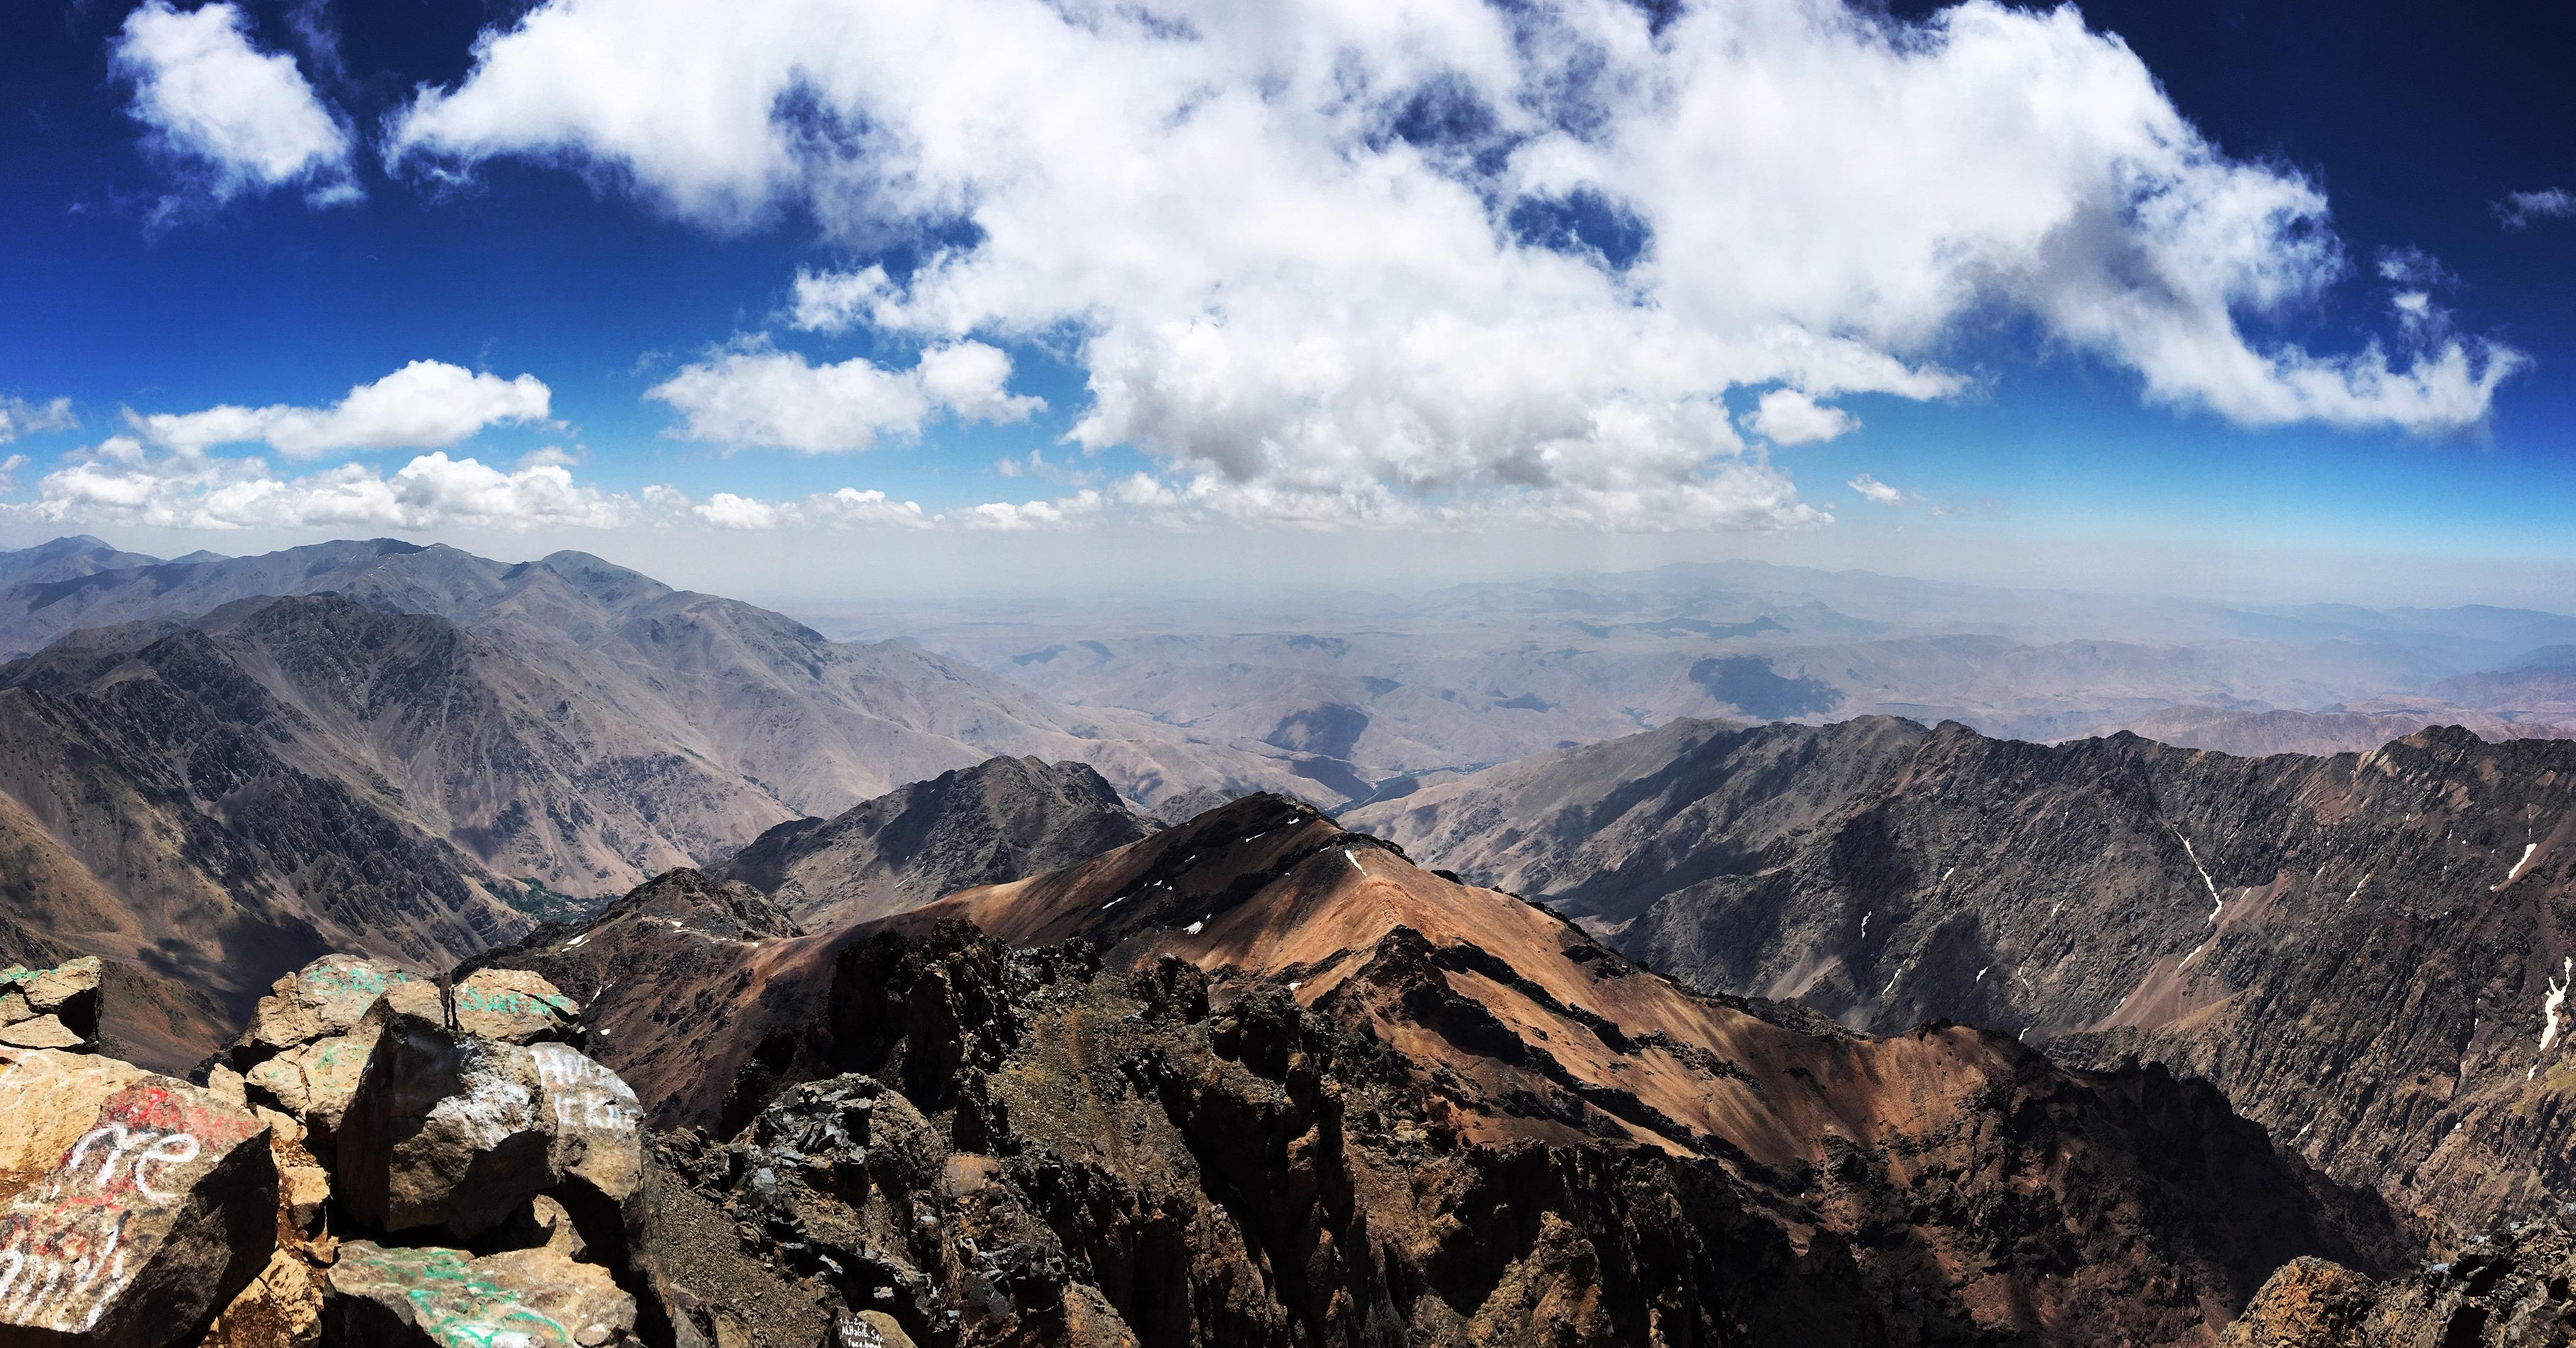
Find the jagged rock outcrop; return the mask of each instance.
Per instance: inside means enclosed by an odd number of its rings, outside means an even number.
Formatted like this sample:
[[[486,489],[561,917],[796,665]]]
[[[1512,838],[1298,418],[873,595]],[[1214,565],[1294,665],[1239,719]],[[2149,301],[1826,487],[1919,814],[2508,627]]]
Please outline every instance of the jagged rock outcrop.
[[[1922,1342],[1986,1334],[2062,1343],[2204,1342],[2283,1260],[2313,1252],[2385,1268],[2411,1249],[2383,1207],[2283,1157],[2212,1090],[2153,1068],[2068,1073],[2008,1041],[1949,1026],[1866,1040],[1791,1010],[1686,995],[1526,903],[1429,876],[1384,844],[1276,797],[1249,799],[1058,874],[954,896],[840,952],[823,1012],[751,1054],[722,1120],[731,1142],[674,1140],[670,1162],[700,1197],[762,1233],[759,1245],[844,1309],[879,1306],[925,1343],[954,1311],[964,1341],[1074,1342],[1091,1333],[1157,1342],[1580,1341]],[[928,1167],[911,1115],[946,1149],[934,1191],[887,1176]],[[874,1138],[881,1121],[897,1121],[891,1157]]]
[[[713,871],[676,870],[653,880],[579,925],[550,926],[474,960],[471,967],[539,972],[582,1002],[595,1033],[586,1048],[633,1084],[659,1124],[712,1124],[746,1055],[774,1031],[803,1024],[819,1011],[835,959],[864,920],[904,911],[959,889],[1040,874],[1144,837],[1153,825],[1128,809],[1100,774],[1083,764],[1000,758],[862,803],[837,819],[783,825]]]
[[[2470,1241],[2453,1259],[2380,1282],[2323,1259],[2301,1259],[2277,1271],[2220,1341],[2222,1348],[2564,1348],[2576,1339],[2576,1245],[2561,1222],[2551,1221],[2489,1233]]]
[[[1685,725],[1493,769],[1359,814],[1434,862],[1550,903],[1639,960],[1706,990],[1799,999],[1854,1026],[1888,1033],[1933,1017],[1978,1024],[2099,1066],[2136,1055],[2216,1083],[2239,1109],[2345,1182],[2380,1186],[2400,1207],[2436,1212],[2464,1231],[2550,1212],[2576,1175],[2576,1156],[2551,1142],[2576,1112],[2563,986],[2576,951],[2576,744],[2542,739],[2490,744],[2459,730],[2432,729],[2360,755],[2245,759],[2173,748],[2126,735],[2050,746],[1988,739],[1961,727],[1866,718],[1824,727]]]

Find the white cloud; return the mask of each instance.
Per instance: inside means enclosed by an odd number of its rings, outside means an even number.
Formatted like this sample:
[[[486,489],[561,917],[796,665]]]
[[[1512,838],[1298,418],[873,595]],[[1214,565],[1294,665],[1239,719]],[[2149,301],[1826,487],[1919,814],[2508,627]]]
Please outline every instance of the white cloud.
[[[1803,392],[1783,388],[1764,393],[1745,423],[1748,429],[1783,446],[1823,442],[1860,428],[1859,419],[1844,410],[1819,404]]]
[[[828,493],[817,493],[796,501],[765,502],[727,492],[714,493],[706,502],[682,507],[694,518],[722,528],[753,530],[788,528],[855,528],[884,527],[914,529],[929,527],[936,521],[915,502],[890,500],[882,491],[844,488]]]
[[[6,444],[28,433],[78,428],[78,418],[72,413],[69,398],[58,397],[47,402],[34,403],[12,396],[0,395],[0,444]]]
[[[508,472],[440,452],[417,457],[389,476],[357,463],[295,477],[280,477],[261,459],[211,456],[190,447],[155,453],[134,437],[116,436],[75,454],[37,481],[38,500],[0,508],[0,516],[51,524],[114,524],[193,529],[273,528],[420,529],[448,526],[515,528],[546,526],[609,527],[631,521],[638,512],[633,499],[580,484],[561,465],[543,464]]]
[[[0,495],[6,495],[17,490],[16,474],[27,466],[29,461],[26,455],[16,454],[0,460]]]
[[[2321,190],[2294,170],[2228,159],[2182,116],[2127,45],[2087,29],[2080,13],[1967,3],[1915,24],[1827,0],[1750,0],[1686,6],[1657,34],[1639,7],[1607,0],[1421,0],[1280,6],[1173,0],[1147,10],[1106,0],[957,0],[933,6],[778,0],[711,22],[684,0],[550,0],[485,38],[462,84],[423,92],[388,124],[391,162],[443,174],[507,155],[582,168],[708,229],[741,231],[800,209],[862,257],[899,244],[920,261],[900,278],[876,266],[796,277],[788,319],[807,330],[1058,343],[1086,370],[1092,401],[1070,432],[1082,446],[1135,445],[1212,502],[1292,520],[1539,513],[1590,520],[1790,527],[1818,518],[1723,414],[1729,390],[1779,385],[1814,401],[1860,392],[1939,399],[1963,386],[1937,355],[1972,315],[2020,312],[2048,338],[2135,371],[2147,400],[2256,426],[2302,421],[2432,432],[2479,421],[2520,354],[2469,338],[2330,354],[2260,335],[2266,315],[2296,316],[2349,269]],[[917,422],[870,373],[836,401],[797,363],[764,370],[843,408],[793,420],[710,396],[709,439],[848,449]]]
[[[251,43],[243,13],[230,3],[212,3],[182,14],[163,0],[152,0],[130,13],[111,47],[112,67],[134,90],[129,113],[150,130],[155,146],[188,166],[195,181],[217,201],[292,184],[302,185],[313,205],[355,201],[360,194],[350,175],[351,140],[339,117],[320,100],[290,55],[261,51]]]
[[[669,404],[683,416],[679,435],[728,447],[774,446],[813,454],[867,450],[883,435],[915,436],[928,416],[943,410],[964,421],[1021,421],[1045,405],[1040,399],[1010,395],[1006,388],[1012,365],[1004,351],[970,340],[925,350],[911,371],[890,370],[861,357],[815,367],[803,354],[759,348],[733,351],[683,368],[645,395]]]
[[[2566,189],[2554,188],[2511,193],[2493,206],[2504,228],[2518,231],[2539,220],[2565,218],[2576,215],[2576,196]]]
[[[1879,505],[1891,508],[1898,508],[1918,498],[1913,494],[1884,483],[1864,472],[1850,480],[1846,485],[1865,498]]]
[[[491,425],[542,421],[550,411],[550,389],[531,374],[509,380],[432,360],[421,360],[368,384],[353,387],[344,399],[327,409],[278,405],[256,408],[226,405],[187,414],[127,415],[136,430],[153,443],[174,450],[199,451],[225,443],[263,442],[292,458],[308,458],[336,452],[450,448]]]

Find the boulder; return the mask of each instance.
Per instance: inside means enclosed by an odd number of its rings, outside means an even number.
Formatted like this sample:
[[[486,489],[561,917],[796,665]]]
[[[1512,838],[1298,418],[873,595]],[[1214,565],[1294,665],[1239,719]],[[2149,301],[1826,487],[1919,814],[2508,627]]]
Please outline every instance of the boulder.
[[[183,1082],[145,1075],[108,1093],[52,1167],[0,1206],[0,1344],[74,1344],[156,1348],[194,1335],[268,1264],[277,1235],[278,1179],[265,1123]],[[60,1093],[76,1097],[85,1087],[62,1084],[59,1074],[48,1078]]]
[[[89,1041],[65,1025],[57,1015],[38,1015],[0,1028],[0,1045],[18,1048],[68,1050],[84,1048]]]
[[[455,989],[454,1002],[458,1027],[468,1033],[485,1038],[523,1044],[551,1041],[578,1045],[583,1041],[579,1007],[544,976],[530,971],[486,967],[467,976]]]
[[[330,1036],[280,1052],[251,1068],[245,1078],[250,1100],[295,1118],[317,1155],[330,1156],[342,1116],[362,1077],[376,1039],[377,1021],[363,1022],[356,1034]]]
[[[461,1344],[511,1344],[534,1348],[594,1348],[635,1343],[636,1302],[599,1266],[577,1262],[550,1248],[522,1249],[476,1258],[460,1250],[437,1248],[388,1249],[363,1240],[344,1243],[325,1281],[324,1318],[330,1342],[384,1348],[447,1348]]]
[[[323,957],[278,979],[255,1009],[252,1024],[231,1050],[232,1067],[245,1071],[285,1051],[330,1037],[352,1035],[380,999],[409,1014],[443,1021],[444,1013],[436,985],[398,968],[356,956],[334,954]]]
[[[554,1133],[535,1059],[527,1048],[459,1035],[438,1021],[395,1011],[382,1015],[374,1050],[339,1122],[334,1148],[340,1200],[361,1223],[389,1233],[435,1227],[466,1242],[507,1218],[531,1196],[552,1187]]]
[[[320,1275],[300,1254],[282,1247],[273,1253],[269,1263],[217,1318],[196,1348],[316,1348],[320,1345],[323,1301]]]
[[[94,1043],[98,1034],[100,989],[104,964],[96,955],[69,960],[54,968],[32,970],[16,964],[0,971],[0,988],[7,991],[0,998],[0,1024],[50,1017],[81,1042]],[[32,1044],[28,1047],[57,1047]]]
[[[643,1108],[634,1092],[618,1075],[574,1049],[559,1043],[538,1043],[525,1050],[536,1065],[546,1123],[552,1135],[547,1162],[555,1182],[551,1191],[611,1262],[623,1265],[641,1219],[650,1169]]]
[[[0,1049],[0,1196],[14,1195],[45,1175],[82,1136],[96,1126],[99,1108],[121,1089],[152,1076],[142,1068],[108,1057],[47,1050]]]

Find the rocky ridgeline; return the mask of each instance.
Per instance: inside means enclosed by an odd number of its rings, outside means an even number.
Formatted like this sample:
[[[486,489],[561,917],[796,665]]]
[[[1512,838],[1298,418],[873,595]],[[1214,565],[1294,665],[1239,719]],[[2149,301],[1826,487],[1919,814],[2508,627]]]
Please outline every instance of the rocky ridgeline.
[[[2452,1259],[2381,1283],[2327,1260],[2303,1257],[2276,1272],[2220,1340],[2220,1348],[2562,1348],[2576,1341],[2576,1244],[2562,1223],[2553,1220],[2477,1237]]]
[[[98,961],[0,975],[11,1028],[46,1023],[39,1044],[0,1040],[0,1344],[305,1348],[325,1344],[529,1348],[629,1344],[661,1313],[640,1311],[636,1290],[650,1285],[636,1258],[650,1175],[640,1107],[622,1081],[583,1053],[580,1009],[539,976],[518,971],[480,970],[452,988],[364,959],[334,954],[278,980],[245,1034],[192,1085],[93,1052]]]

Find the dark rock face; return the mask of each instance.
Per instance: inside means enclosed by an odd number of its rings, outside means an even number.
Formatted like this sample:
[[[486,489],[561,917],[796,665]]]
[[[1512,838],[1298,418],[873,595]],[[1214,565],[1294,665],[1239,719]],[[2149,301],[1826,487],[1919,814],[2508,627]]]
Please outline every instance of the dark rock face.
[[[966,887],[1003,882],[1056,869],[1141,838],[1154,826],[1130,810],[1099,772],[1081,763],[1049,763],[1033,758],[995,758],[861,803],[833,820],[796,820],[770,830],[709,873],[763,890],[807,928],[830,929],[903,911]]]
[[[2344,1181],[2381,1187],[2404,1208],[2429,1207],[2467,1229],[2552,1210],[2576,1160],[2550,1142],[2576,1100],[2567,1011],[2557,1000],[2576,942],[2576,748],[2550,740],[2489,744],[2458,730],[2429,730],[2363,755],[2247,759],[2169,748],[2130,736],[2046,746],[1986,739],[1962,728],[1868,718],[1827,727],[1671,727],[1434,788],[1360,815],[1438,864],[1545,899],[1639,959],[1707,990],[1799,999],[1854,1026],[1885,1032],[1937,1017],[1984,1025],[2081,1062],[2147,1056],[2215,1082],[2239,1108]]]
[[[2302,1259],[2279,1270],[2221,1339],[2222,1348],[2559,1348],[2576,1341],[2576,1248],[2563,1224],[2553,1221],[2478,1236],[2450,1261],[2380,1282],[2321,1259]]]
[[[1447,957],[1402,930],[1312,1007],[1277,984],[1208,978],[1186,961],[1105,971],[1086,945],[1013,949],[951,921],[912,937],[889,932],[842,953],[827,1010],[771,1064],[745,1072],[730,1109],[742,1129],[728,1145],[688,1130],[665,1143],[665,1163],[834,1314],[888,1313],[920,1343],[2201,1343],[2280,1261],[2306,1248],[2378,1265],[2405,1251],[2374,1200],[2345,1191],[2273,1151],[2212,1089],[2152,1069],[2088,1077],[2023,1053],[2018,1078],[1979,1087],[1984,1103],[1960,1115],[1929,1076],[1874,1144],[1785,1172],[1702,1137],[1694,1147],[1639,1146],[1611,1114],[1569,1131],[1556,1118],[1580,1119],[1589,1107],[1499,1089],[1491,1054],[1528,1075],[1556,1039],[1524,1039],[1470,1000],[1453,1010],[1449,965],[1511,976],[1493,958]],[[711,1322],[725,1302],[682,1286]]]

